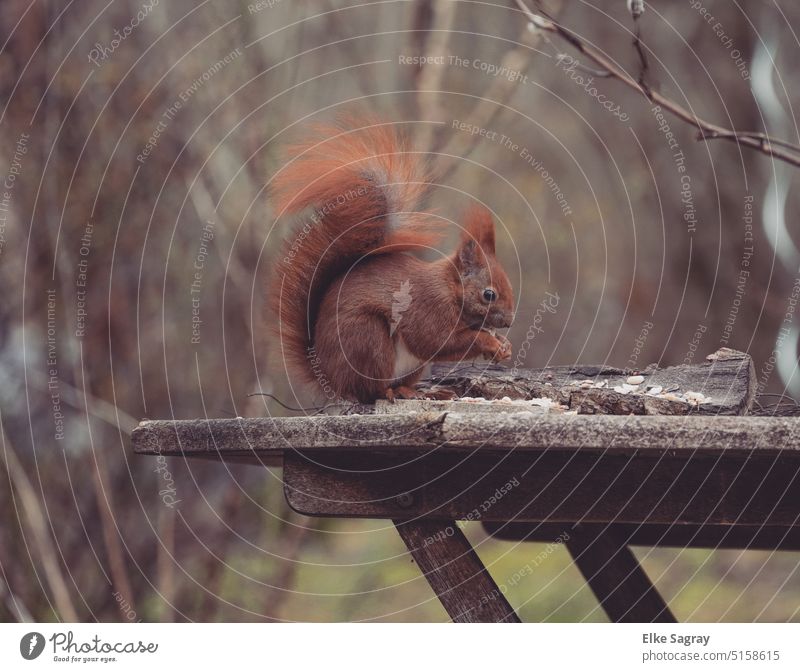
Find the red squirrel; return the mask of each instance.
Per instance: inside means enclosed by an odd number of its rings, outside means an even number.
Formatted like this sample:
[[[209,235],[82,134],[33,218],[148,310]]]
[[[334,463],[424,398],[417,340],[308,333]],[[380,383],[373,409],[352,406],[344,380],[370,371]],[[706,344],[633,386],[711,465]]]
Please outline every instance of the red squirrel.
[[[441,219],[418,208],[431,182],[419,153],[413,152],[390,124],[361,118],[313,129],[302,143],[290,147],[284,166],[274,180],[272,195],[277,213],[305,215],[286,242],[271,273],[269,298],[283,358],[292,379],[315,384],[328,396],[368,403],[380,398],[418,398],[414,387],[429,362],[481,357],[497,362],[511,357],[511,343],[493,330],[511,326],[515,298],[506,273],[495,256],[495,229],[489,210],[473,205],[465,215],[460,243],[455,253],[428,263],[410,253],[430,248],[442,239],[446,228]]]

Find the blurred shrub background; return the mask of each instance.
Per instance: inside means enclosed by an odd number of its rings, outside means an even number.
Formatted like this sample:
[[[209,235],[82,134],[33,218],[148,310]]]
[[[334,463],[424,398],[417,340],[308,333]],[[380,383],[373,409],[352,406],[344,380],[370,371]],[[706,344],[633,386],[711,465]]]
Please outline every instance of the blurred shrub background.
[[[509,338],[521,345],[547,292],[559,295],[557,309],[542,316],[524,365],[607,363],[633,368],[701,359],[724,344],[753,354],[762,392],[798,394],[797,325],[782,323],[798,273],[798,170],[727,141],[697,142],[693,128],[667,115],[673,146],[646,98],[612,80],[569,66],[570,46],[532,29],[514,2],[392,1],[354,4],[332,0],[70,2],[5,0],[0,6],[0,174],[6,181],[0,220],[0,395],[4,487],[0,488],[0,618],[50,620],[442,620],[446,617],[393,529],[384,522],[309,520],[292,513],[283,501],[280,471],[170,459],[163,464],[131,455],[128,434],[140,418],[255,416],[287,413],[258,390],[297,405],[264,327],[264,277],[289,222],[277,222],[267,198],[269,179],[280,166],[280,147],[309,122],[357,105],[402,124],[440,175],[431,205],[454,220],[472,198],[487,203],[500,221],[499,250],[519,294],[519,313]],[[649,3],[640,23],[649,58],[648,83],[704,118],[738,130],[764,131],[797,144],[795,116],[798,6],[790,2],[659,2]],[[636,549],[680,620],[799,620],[798,553]],[[498,583],[515,583],[507,595],[524,620],[605,620],[605,616],[561,547],[516,581],[542,547],[486,539],[477,523],[465,527]],[[547,3],[561,22],[637,77],[639,65],[625,1]],[[408,62],[418,56],[436,56],[444,64]]]

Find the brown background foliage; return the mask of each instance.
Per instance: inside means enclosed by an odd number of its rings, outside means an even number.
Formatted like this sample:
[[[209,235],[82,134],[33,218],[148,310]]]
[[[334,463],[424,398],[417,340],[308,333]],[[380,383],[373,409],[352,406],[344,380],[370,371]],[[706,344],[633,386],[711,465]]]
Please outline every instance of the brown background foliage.
[[[684,158],[698,225],[690,233],[674,154],[645,98],[609,79],[580,84],[557,57],[569,47],[532,31],[513,3],[280,1],[255,12],[244,2],[161,1],[103,60],[87,58],[97,43],[107,47],[144,6],[140,1],[69,3],[5,0],[0,6],[0,176],[20,165],[0,243],[0,365],[5,487],[0,488],[0,618],[108,620],[439,620],[445,617],[391,529],[381,522],[310,521],[291,513],[283,502],[279,472],[168,460],[178,504],[169,509],[159,492],[170,486],[153,461],[132,456],[127,435],[138,419],[283,414],[280,405],[248,394],[262,389],[296,404],[263,325],[264,276],[288,223],[277,223],[267,198],[269,179],[280,166],[278,150],[303,124],[357,104],[405,126],[440,174],[431,205],[454,220],[471,198],[487,203],[500,222],[499,249],[519,294],[518,320],[509,335],[515,346],[523,343],[546,291],[559,293],[558,310],[543,316],[524,365],[607,363],[627,365],[645,324],[652,323],[634,365],[678,362],[707,354],[723,344],[752,353],[765,392],[796,391],[798,381],[771,369],[769,361],[798,275],[797,170],[729,142],[697,142],[692,128],[667,118]],[[704,4],[734,46],[727,46],[691,2],[650,2],[642,22],[652,85],[708,119],[741,130],[764,130],[797,143],[795,66],[800,50],[795,33],[800,8],[789,2],[708,2]],[[642,561],[682,620],[798,620],[797,554],[638,549]],[[519,582],[509,597],[525,619],[598,620],[605,618],[560,547]],[[636,76],[640,65],[631,44],[632,20],[622,3],[550,2],[561,21]],[[507,581],[542,550],[487,540],[476,526],[466,527],[499,582]],[[447,65],[409,66],[400,56],[442,55]],[[796,343],[788,339],[778,350],[791,375],[796,367]],[[454,120],[480,125],[496,138],[474,137],[453,127]],[[479,63],[518,70],[517,82],[492,74]],[[628,121],[601,107],[591,87],[617,105]],[[165,126],[147,159],[137,160],[161,120]],[[192,343],[193,296],[202,321],[199,343]],[[753,241],[746,238],[745,200],[752,199]],[[743,79],[730,50],[739,50],[753,78]],[[213,239],[201,258],[202,230],[213,221]],[[183,95],[187,99],[169,122],[162,114]],[[785,203],[785,221],[770,210],[770,199]],[[201,259],[201,291],[190,292]]]

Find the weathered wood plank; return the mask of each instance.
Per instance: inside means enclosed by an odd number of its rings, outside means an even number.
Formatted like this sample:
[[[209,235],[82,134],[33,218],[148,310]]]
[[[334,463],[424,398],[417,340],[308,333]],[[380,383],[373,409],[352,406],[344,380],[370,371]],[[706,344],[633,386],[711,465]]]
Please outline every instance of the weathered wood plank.
[[[676,619],[628,547],[609,530],[605,530],[575,530],[565,543],[574,561],[612,622],[645,623],[655,622],[666,623],[675,623]]]
[[[523,452],[496,453],[477,451],[456,457],[448,453],[370,455],[356,451],[339,454],[313,453],[307,458],[295,453],[285,455],[284,478],[287,500],[294,509],[306,515],[393,518],[401,514],[450,520],[621,523],[796,525],[800,516],[800,454],[736,456],[724,453],[717,457],[697,455],[651,457],[631,452],[627,454],[547,451],[534,455]]]
[[[358,415],[279,418],[252,418],[142,421],[132,434],[133,447],[136,453],[174,455],[251,456],[256,463],[260,455],[279,455],[286,451],[314,448],[338,449],[356,446],[382,448],[399,446],[407,436],[409,442],[417,446],[434,448],[441,443],[439,426],[447,415],[440,413],[427,414],[421,413],[390,416]]]
[[[723,348],[698,364],[672,366],[661,369],[653,364],[640,371],[603,366],[559,366],[536,370],[514,370],[496,365],[479,366],[442,364],[434,366],[430,377],[420,385],[420,391],[447,390],[460,397],[466,396],[500,399],[504,397],[515,399],[548,398],[582,414],[685,415],[689,413],[715,415],[743,415],[752,407],[757,381],[752,359],[745,353]],[[636,392],[622,393],[613,390],[623,386],[631,375],[639,374],[643,379]],[[689,392],[702,394],[708,400],[697,403],[681,400],[679,396]],[[646,394],[647,388],[662,388],[660,394]]]
[[[460,529],[454,521],[415,520],[394,520],[395,526],[417,564],[451,618],[455,622],[519,622],[519,619]]]
[[[766,526],[698,524],[618,523],[599,524],[583,523],[575,525],[567,523],[522,523],[484,522],[484,529],[495,538],[511,541],[557,542],[565,532],[572,534],[572,529],[585,529],[591,534],[608,528],[616,538],[631,546],[724,549],[776,550],[800,551],[800,525]]]
[[[166,421],[144,421],[134,430],[132,440],[135,451],[142,454],[229,456],[248,458],[257,464],[263,456],[310,450],[336,453],[351,448],[367,451],[395,450],[416,452],[422,450],[451,451],[467,454],[473,451],[559,451],[580,452],[605,451],[623,454],[716,454],[739,455],[800,453],[800,418],[678,416],[588,416],[523,412],[477,414],[440,412],[385,415]]]

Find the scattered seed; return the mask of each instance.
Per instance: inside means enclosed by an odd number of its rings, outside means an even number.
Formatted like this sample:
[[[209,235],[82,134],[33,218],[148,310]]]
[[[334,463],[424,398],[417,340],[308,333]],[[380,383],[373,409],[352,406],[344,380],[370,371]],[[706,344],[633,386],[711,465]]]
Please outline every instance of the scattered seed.
[[[684,395],[687,401],[696,405],[706,403],[707,399],[703,393],[697,392],[687,391]]]

